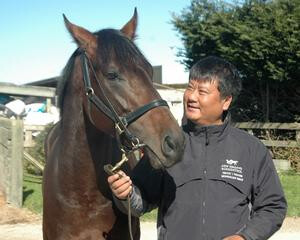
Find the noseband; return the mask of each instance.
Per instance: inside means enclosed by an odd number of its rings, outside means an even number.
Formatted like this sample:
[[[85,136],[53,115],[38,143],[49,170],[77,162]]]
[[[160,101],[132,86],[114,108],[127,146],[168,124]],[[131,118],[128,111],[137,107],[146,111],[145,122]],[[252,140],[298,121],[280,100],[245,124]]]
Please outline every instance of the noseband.
[[[137,137],[136,137],[128,130],[127,126],[136,120],[147,112],[154,108],[162,106],[168,106],[167,102],[161,99],[157,99],[147,104],[140,107],[124,116],[120,116],[116,111],[108,97],[107,97],[103,88],[101,85],[94,68],[93,67],[90,60],[87,56],[85,51],[81,49],[81,64],[83,73],[83,77],[85,88],[85,92],[87,96],[89,101],[94,104],[97,108],[99,110],[104,114],[114,123],[116,131],[116,136],[121,150],[126,153],[134,151],[144,146]],[[90,68],[96,80],[102,95],[104,99],[100,99],[95,93],[93,87],[92,87],[88,68]],[[124,144],[124,142],[128,143],[130,144]],[[124,140],[126,141],[121,141],[121,139]]]

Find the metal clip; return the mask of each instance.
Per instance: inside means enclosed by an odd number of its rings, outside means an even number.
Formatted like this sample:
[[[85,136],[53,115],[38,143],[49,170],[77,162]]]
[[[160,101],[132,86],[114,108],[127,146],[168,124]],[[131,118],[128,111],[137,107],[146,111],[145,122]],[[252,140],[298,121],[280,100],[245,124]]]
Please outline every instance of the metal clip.
[[[86,87],[86,96],[93,95],[94,93],[94,91],[92,87]]]
[[[127,161],[128,161],[128,158],[124,152],[122,155],[122,159],[114,166],[113,166],[110,164],[104,165],[104,169],[107,174],[112,175],[116,174],[117,172],[123,164]]]
[[[140,139],[136,137],[134,137],[131,143],[132,145],[132,151],[134,151],[143,147],[147,145],[143,143],[140,143]]]

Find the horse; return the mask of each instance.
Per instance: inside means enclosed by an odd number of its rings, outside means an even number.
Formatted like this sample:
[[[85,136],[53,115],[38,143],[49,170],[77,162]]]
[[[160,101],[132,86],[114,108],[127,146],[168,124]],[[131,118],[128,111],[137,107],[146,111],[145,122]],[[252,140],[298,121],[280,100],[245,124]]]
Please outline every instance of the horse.
[[[153,169],[164,169],[171,166],[180,160],[183,152],[184,138],[180,128],[170,111],[166,103],[160,96],[154,87],[152,81],[153,69],[134,42],[136,36],[137,20],[137,12],[135,8],[133,17],[119,30],[106,28],[93,33],[82,27],[72,23],[63,15],[66,28],[77,45],[76,49],[69,59],[63,71],[57,90],[61,119],[50,131],[45,141],[46,164],[43,176],[43,240],[59,240],[63,239],[74,240],[85,239],[96,240],[125,240],[130,239],[127,216],[119,211],[113,201],[113,197],[107,182],[108,175],[104,170],[104,166],[116,164],[124,154],[129,158],[122,167],[123,171],[129,174],[137,162],[131,153],[137,150],[143,151],[144,156],[141,161],[149,161]],[[138,240],[140,236],[140,225],[139,218],[131,217],[132,235],[134,240]]]

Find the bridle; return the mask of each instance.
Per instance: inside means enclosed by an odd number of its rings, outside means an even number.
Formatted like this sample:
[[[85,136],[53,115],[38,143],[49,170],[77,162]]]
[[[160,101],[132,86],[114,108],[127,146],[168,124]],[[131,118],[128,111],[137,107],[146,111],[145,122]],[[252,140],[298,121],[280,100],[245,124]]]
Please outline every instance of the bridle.
[[[128,125],[135,121],[147,112],[155,108],[162,106],[168,106],[167,102],[162,99],[158,99],[154,100],[147,104],[140,107],[124,116],[120,116],[115,109],[106,94],[93,67],[90,60],[87,56],[85,50],[81,50],[81,63],[83,74],[84,85],[85,89],[85,93],[89,101],[95,105],[97,109],[101,111],[104,114],[114,123],[116,131],[116,137],[118,141],[119,146],[122,151],[126,153],[134,151],[144,146],[137,137],[132,134],[128,129]],[[95,93],[93,87],[92,87],[88,68],[90,68],[97,82],[99,88],[104,99],[100,99]],[[125,142],[130,144],[124,144]]]
[[[104,169],[109,175],[116,174],[124,162],[128,161],[128,155],[134,151],[139,149],[145,146],[139,139],[131,133],[127,127],[130,124],[146,113],[154,108],[162,106],[169,106],[165,100],[159,99],[154,100],[147,104],[140,107],[124,116],[120,116],[115,109],[112,104],[108,97],[107,97],[103,88],[101,85],[94,68],[90,60],[87,56],[85,50],[81,49],[81,53],[80,57],[83,74],[84,85],[85,89],[85,93],[88,98],[88,107],[90,103],[93,103],[97,109],[107,116],[115,125],[116,135],[120,150],[123,152],[121,160],[114,166],[110,164],[105,165]],[[89,74],[89,66],[97,82],[99,88],[104,99],[101,99],[96,95],[92,86]],[[128,224],[130,236],[131,240],[133,240],[131,221],[130,195],[127,196],[128,208]],[[90,120],[92,120],[90,112],[90,106],[88,108]]]

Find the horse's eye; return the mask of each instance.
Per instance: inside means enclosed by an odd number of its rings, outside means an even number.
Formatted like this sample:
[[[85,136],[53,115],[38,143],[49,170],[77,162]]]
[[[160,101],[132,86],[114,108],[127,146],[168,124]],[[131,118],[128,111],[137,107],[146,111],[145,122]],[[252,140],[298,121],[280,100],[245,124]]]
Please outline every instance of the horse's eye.
[[[118,79],[119,76],[118,75],[116,72],[108,72],[106,76],[108,80],[114,80]]]

